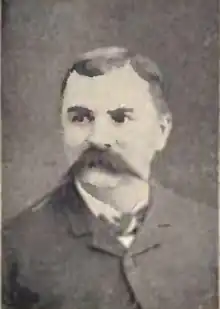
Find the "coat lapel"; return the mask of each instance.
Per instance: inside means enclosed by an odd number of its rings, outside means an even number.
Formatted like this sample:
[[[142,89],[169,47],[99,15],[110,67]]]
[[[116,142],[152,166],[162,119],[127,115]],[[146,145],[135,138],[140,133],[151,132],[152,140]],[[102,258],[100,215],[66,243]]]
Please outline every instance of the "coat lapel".
[[[114,232],[111,227],[107,222],[105,222],[100,218],[96,218],[85,204],[84,200],[82,198],[74,185],[66,183],[61,191],[63,198],[60,202],[62,205],[62,211],[67,221],[68,225],[68,230],[72,235],[74,237],[82,237],[87,235],[91,235],[91,241],[88,242],[88,245],[91,250],[95,250],[113,255],[119,257],[123,256],[125,252],[125,249],[122,245],[117,239]]]
[[[129,250],[129,255],[134,256],[146,253],[151,250],[158,249],[161,245],[161,236],[168,231],[166,230],[171,227],[171,223],[166,220],[166,216],[160,215],[165,211],[164,202],[163,200],[158,199],[157,186],[154,184],[152,184],[151,189],[152,190],[151,197],[151,202],[143,223],[132,245]]]
[[[163,247],[165,243],[167,238],[172,230],[172,224],[169,219],[169,215],[167,215],[166,199],[164,200],[163,196],[163,192],[158,195],[158,190],[161,190],[156,186],[152,186],[153,202],[148,214],[145,219],[141,228],[135,240],[130,248],[125,255],[123,261],[124,272],[128,282],[137,300],[145,309],[147,304],[146,301],[142,302],[143,299],[148,299],[151,305],[151,301],[150,297],[152,298],[152,302],[157,299],[157,295],[148,295],[148,285],[155,284],[152,282],[147,282],[146,284],[145,276],[147,272],[147,268],[152,266],[147,263],[148,259],[148,256],[156,256],[163,251]],[[161,305],[158,304],[158,307],[151,307],[154,308],[159,308]]]

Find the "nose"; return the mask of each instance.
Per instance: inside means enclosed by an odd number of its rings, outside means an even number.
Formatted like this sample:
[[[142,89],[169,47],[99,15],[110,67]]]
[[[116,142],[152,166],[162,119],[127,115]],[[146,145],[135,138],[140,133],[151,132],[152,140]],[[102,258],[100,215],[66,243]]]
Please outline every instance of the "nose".
[[[106,150],[110,148],[111,148],[111,144],[107,143],[102,143],[95,141],[90,141],[90,146],[104,150]]]
[[[112,147],[112,143],[111,140],[112,134],[108,123],[102,121],[101,123],[100,121],[95,123],[94,124],[93,129],[87,140],[90,145],[90,146],[105,150],[108,149]]]

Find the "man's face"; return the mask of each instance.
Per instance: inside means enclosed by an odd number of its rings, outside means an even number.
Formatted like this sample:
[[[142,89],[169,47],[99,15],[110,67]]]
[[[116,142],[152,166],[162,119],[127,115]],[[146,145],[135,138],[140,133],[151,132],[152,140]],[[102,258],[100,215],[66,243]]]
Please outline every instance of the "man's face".
[[[62,122],[64,133],[64,139],[65,149],[71,166],[78,166],[77,175],[78,179],[82,182],[101,187],[114,187],[122,181],[127,181],[133,177],[137,177],[146,180],[148,179],[150,166],[151,161],[156,151],[160,149],[165,142],[161,128],[159,116],[153,103],[153,99],[149,91],[149,84],[138,76],[129,64],[121,68],[116,68],[103,76],[89,77],[83,76],[73,72],[69,78],[67,84],[64,94],[62,110]]]

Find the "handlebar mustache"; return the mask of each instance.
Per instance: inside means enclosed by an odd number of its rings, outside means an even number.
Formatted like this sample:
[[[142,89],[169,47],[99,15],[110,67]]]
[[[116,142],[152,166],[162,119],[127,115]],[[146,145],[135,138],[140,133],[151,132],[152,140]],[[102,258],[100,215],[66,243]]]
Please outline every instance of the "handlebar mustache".
[[[117,174],[120,173],[132,175],[136,177],[140,177],[139,176],[134,170],[121,156],[121,155],[111,150],[104,150],[93,147],[90,147],[83,152],[77,161],[73,164],[72,168],[72,172],[76,175],[80,173],[84,168],[101,168],[113,173]]]

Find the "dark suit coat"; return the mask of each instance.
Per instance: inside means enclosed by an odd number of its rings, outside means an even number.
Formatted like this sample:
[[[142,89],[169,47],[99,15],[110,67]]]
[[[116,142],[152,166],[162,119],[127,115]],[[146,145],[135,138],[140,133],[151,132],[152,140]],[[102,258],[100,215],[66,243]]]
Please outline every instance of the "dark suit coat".
[[[117,256],[122,259],[123,272],[137,303],[144,309],[217,309],[216,283],[217,261],[217,211],[213,208],[184,199],[159,185],[153,184],[152,189],[153,202],[139,231],[134,242],[126,252],[118,242],[117,244],[100,224],[91,230],[88,224],[88,218],[82,210],[82,200],[77,191],[68,183],[63,184],[35,206],[25,211],[7,225],[3,231],[3,252],[5,264],[3,264],[4,280],[4,293],[6,299],[15,298],[21,293],[25,294],[31,302],[37,301],[38,295],[31,291],[38,290],[39,294],[52,289],[51,273],[56,273],[57,277],[52,279],[59,296],[68,291],[63,291],[59,281],[70,280],[70,292],[71,294],[71,285],[75,285],[74,289],[78,289],[80,294],[81,285],[77,286],[77,278],[73,283],[63,268],[61,273],[57,264],[65,265],[65,261],[71,259],[70,255],[75,255],[74,261],[80,261],[80,249],[72,244],[65,233],[71,234],[73,238],[81,238],[92,233],[91,247],[110,254],[112,258]],[[82,309],[64,302],[55,298],[51,308],[56,309]],[[75,265],[76,278],[89,269],[89,268]],[[90,305],[91,309],[98,309],[98,305]],[[38,306],[29,307],[25,308],[39,308]],[[106,253],[101,259],[106,259]]]

